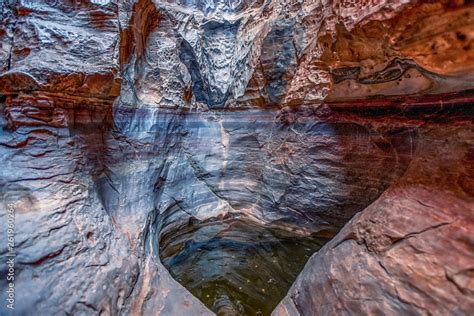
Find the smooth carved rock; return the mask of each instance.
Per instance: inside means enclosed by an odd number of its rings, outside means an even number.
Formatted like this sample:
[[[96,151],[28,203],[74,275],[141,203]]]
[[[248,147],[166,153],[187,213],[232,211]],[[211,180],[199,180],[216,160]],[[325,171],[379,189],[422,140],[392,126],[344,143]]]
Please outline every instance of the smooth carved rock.
[[[267,228],[284,230],[302,237],[310,235],[334,239],[313,255],[274,315],[301,315],[353,313],[468,315],[473,309],[473,153],[472,114],[473,62],[473,5],[468,1],[304,1],[260,0],[226,1],[92,0],[74,1],[10,0],[0,2],[0,155],[3,167],[0,171],[1,221],[5,223],[7,204],[12,203],[16,213],[16,314],[205,315],[213,313],[173,278],[160,261],[160,240],[184,223],[240,216],[240,220]],[[5,263],[7,235],[0,229],[0,258]],[[9,313],[4,304],[6,281],[1,278],[0,315]]]
[[[272,315],[305,315],[343,313],[351,314],[380,313],[390,315],[408,314],[413,315],[429,313],[437,315],[453,314],[469,315],[474,306],[472,273],[474,266],[472,233],[474,201],[472,141],[472,120],[453,125],[426,124],[420,131],[415,155],[405,175],[390,186],[379,199],[351,220],[339,234],[318,253],[312,257],[285,299]]]

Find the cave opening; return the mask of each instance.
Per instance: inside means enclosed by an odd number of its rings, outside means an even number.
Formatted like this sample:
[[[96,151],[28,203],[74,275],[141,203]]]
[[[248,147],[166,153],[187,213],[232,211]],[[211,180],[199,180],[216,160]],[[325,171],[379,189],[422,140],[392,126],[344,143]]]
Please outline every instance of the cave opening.
[[[217,315],[269,315],[284,297],[311,255],[319,250],[335,233],[328,233],[313,235],[304,235],[289,230],[256,223],[237,215],[224,218],[211,218],[201,222],[192,216],[187,221],[162,233],[159,240],[161,261],[174,278]]]

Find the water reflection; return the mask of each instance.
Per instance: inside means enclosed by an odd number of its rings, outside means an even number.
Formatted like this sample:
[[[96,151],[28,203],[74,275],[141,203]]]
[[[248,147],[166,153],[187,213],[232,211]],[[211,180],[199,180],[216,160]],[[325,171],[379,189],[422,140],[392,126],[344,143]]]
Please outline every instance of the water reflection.
[[[218,315],[269,315],[286,293],[310,256],[326,242],[329,238],[297,236],[281,230],[263,227],[236,218],[220,220],[214,219],[204,222],[191,219],[189,222],[163,234],[160,240],[160,257],[165,267],[171,272],[172,276]]]

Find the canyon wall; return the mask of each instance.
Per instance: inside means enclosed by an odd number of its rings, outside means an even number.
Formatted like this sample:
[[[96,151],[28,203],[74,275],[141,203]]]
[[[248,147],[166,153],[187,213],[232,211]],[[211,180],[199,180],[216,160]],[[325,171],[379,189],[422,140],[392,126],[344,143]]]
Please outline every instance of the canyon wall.
[[[283,301],[276,308],[273,315],[380,314],[445,314],[468,315],[474,308],[474,238],[474,145],[472,104],[474,83],[474,8],[470,1],[337,1],[243,0],[239,1],[83,0],[8,0],[0,2],[0,125],[2,224],[9,204],[15,209],[16,314],[141,315],[204,315],[213,313],[172,277],[160,261],[160,239],[188,222],[237,217],[253,225],[282,229],[303,236],[335,237],[310,259]],[[6,274],[7,238],[2,229],[0,249],[2,276]],[[2,315],[10,312],[5,305],[7,283],[1,278]]]

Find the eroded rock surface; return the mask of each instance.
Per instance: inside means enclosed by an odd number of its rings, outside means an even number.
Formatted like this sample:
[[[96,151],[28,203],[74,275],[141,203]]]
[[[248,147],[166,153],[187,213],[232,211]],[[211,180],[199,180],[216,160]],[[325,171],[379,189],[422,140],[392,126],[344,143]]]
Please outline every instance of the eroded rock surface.
[[[212,1],[203,2],[195,1],[178,2],[142,0],[134,4],[121,4],[131,20],[122,26],[122,63],[126,63],[125,70],[126,93],[122,93],[123,100],[131,104],[143,103],[148,106],[223,108],[308,104],[326,99],[335,101],[362,99],[379,95],[392,96],[419,94],[425,95],[456,92],[473,88],[473,37],[472,28],[474,13],[472,5],[464,5],[462,1],[440,1],[433,3],[411,1],[368,1],[364,2],[336,1],[242,1],[238,2]]]
[[[312,257],[274,315],[301,315],[353,313],[468,315],[473,308],[473,151],[472,114],[474,9],[470,1],[296,1],[274,0],[207,1],[111,0],[9,0],[0,2],[0,154],[3,165],[0,171],[1,223],[11,202],[16,214],[16,314],[205,315],[213,313],[173,278],[160,262],[160,239],[190,221],[203,221],[237,216],[245,222],[308,236],[336,237]],[[0,250],[2,277],[5,273],[6,234],[2,227]],[[4,304],[6,280],[1,278],[1,315],[10,313]]]
[[[456,124],[427,122],[420,130],[416,150],[410,166],[404,176],[390,186],[379,199],[353,218],[335,238],[311,258],[288,294],[272,315],[357,314],[380,313],[390,315],[418,315],[425,314],[444,315],[449,314],[468,315],[474,306],[472,275],[473,268],[472,235],[474,201],[473,196],[473,127],[471,119],[462,119]],[[358,281],[347,282],[350,278]]]

